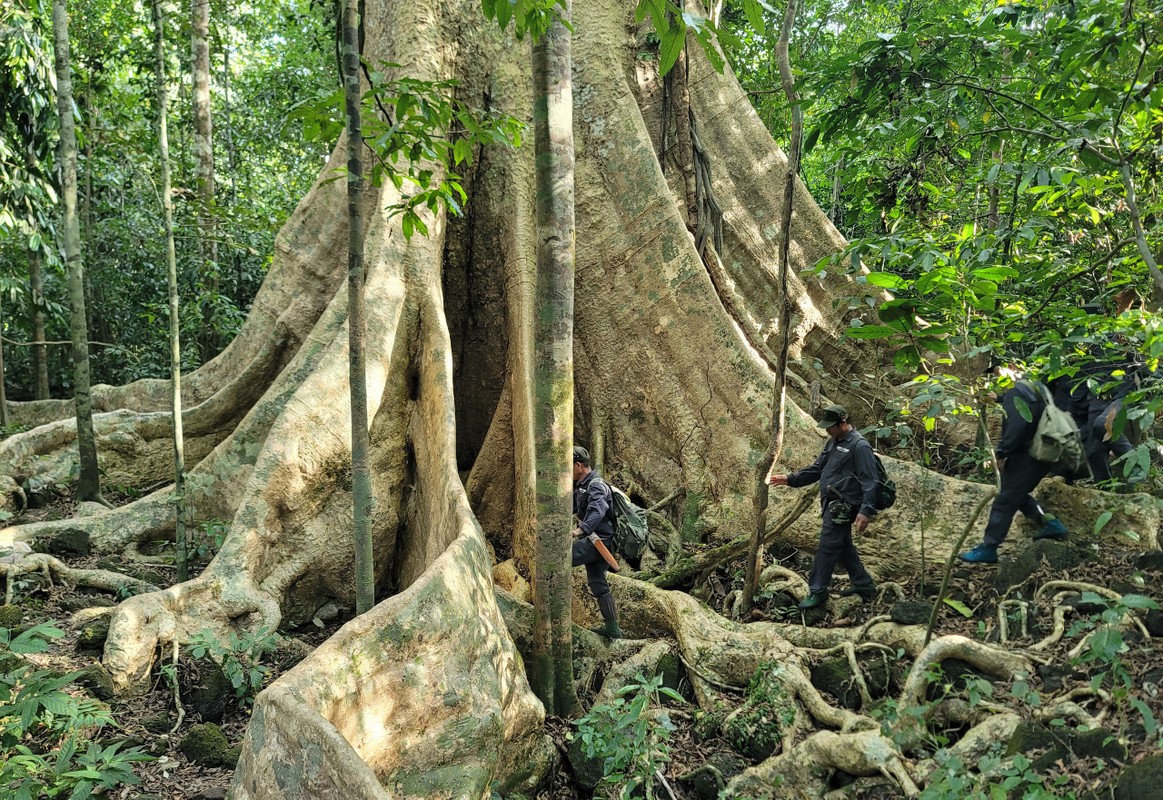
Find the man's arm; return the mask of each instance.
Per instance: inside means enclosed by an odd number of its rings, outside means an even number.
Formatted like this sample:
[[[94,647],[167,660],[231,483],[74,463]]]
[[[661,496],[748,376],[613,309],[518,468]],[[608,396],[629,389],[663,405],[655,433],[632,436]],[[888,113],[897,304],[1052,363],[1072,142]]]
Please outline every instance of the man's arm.
[[[813,464],[792,473],[786,476],[786,482],[774,485],[786,485],[793,488],[811,485],[819,481],[831,447],[827,445]]]

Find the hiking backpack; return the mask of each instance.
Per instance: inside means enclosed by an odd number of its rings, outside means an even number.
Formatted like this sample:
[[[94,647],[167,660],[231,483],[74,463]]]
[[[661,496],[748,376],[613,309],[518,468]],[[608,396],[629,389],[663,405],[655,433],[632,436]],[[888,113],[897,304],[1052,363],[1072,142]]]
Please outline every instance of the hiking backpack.
[[[877,483],[874,501],[875,508],[880,512],[889,508],[896,502],[897,488],[895,483],[888,475],[885,467],[879,455],[873,449],[873,455],[877,470]]]
[[[611,505],[614,523],[614,545],[627,559],[636,560],[641,558],[648,545],[648,530],[645,510],[633,503],[623,491],[611,485]]]
[[[1081,469],[1086,460],[1080,432],[1072,416],[1055,405],[1046,387],[1039,382],[1036,386],[1044,401],[1045,407],[1038,421],[1029,449],[1030,456],[1036,460],[1054,464],[1060,463],[1073,472]]]

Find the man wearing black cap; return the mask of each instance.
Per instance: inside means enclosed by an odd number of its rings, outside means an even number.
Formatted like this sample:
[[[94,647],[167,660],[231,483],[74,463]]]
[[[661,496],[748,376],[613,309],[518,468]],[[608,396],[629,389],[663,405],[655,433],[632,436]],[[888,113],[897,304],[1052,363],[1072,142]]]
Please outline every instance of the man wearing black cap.
[[[575,539],[572,545],[572,566],[585,565],[589,587],[596,600],[603,619],[603,625],[592,630],[611,639],[621,638],[622,634],[618,624],[614,600],[606,577],[609,567],[604,557],[587,537],[595,531],[608,549],[612,547],[614,524],[612,507],[612,491],[608,485],[590,466],[590,455],[584,447],[574,446],[573,451],[573,512],[578,522],[573,532]]]
[[[823,411],[818,423],[830,437],[821,454],[812,465],[787,475],[774,475],[769,478],[770,485],[800,487],[819,482],[822,511],[822,530],[809,581],[809,595],[798,604],[801,609],[813,608],[825,603],[835,566],[840,562],[847,570],[852,587],[841,595],[859,595],[867,601],[875,597],[875,583],[862,563],[852,539],[852,527],[862,534],[876,513],[875,502],[878,473],[871,445],[850,423],[847,410],[841,405],[829,405]]]

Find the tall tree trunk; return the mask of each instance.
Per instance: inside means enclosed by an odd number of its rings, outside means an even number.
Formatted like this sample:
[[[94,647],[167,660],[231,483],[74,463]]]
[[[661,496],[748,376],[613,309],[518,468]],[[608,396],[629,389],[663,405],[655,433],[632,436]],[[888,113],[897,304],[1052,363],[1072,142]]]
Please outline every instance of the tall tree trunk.
[[[48,399],[50,394],[48,371],[45,323],[45,310],[42,269],[43,261],[39,248],[30,248],[28,252],[29,260],[29,285],[31,304],[32,354],[32,364],[35,382],[34,396],[38,400]]]
[[[237,160],[232,118],[230,49],[228,43],[223,44],[223,67],[222,72],[224,136],[226,148],[229,183],[228,202],[232,208],[237,200]],[[237,306],[243,307],[245,303],[244,280],[241,253],[239,247],[232,247],[230,256],[234,267],[233,298]]]
[[[535,409],[534,422],[537,498],[537,535],[534,592],[534,655],[532,667],[532,686],[550,714],[570,715],[578,705],[573,683],[571,617],[572,601],[570,533],[572,526],[572,494],[571,473],[574,422],[573,353],[574,267],[574,166],[571,39],[569,30],[556,17],[549,31],[533,47],[533,85],[537,231],[534,360]],[[568,19],[572,2],[567,0],[563,12]]]
[[[209,40],[210,0],[191,0],[191,25],[193,112],[196,162],[198,253],[202,272],[201,283],[203,318],[203,328],[200,342],[203,360],[208,360],[218,347],[217,335],[213,328],[213,309],[214,297],[218,292],[218,254],[215,218],[215,176],[213,156]]]
[[[799,105],[788,51],[790,34],[796,15],[796,0],[789,0],[776,48],[776,56],[783,88],[791,110],[791,135],[784,189],[784,199],[779,238],[779,295],[781,299],[780,322],[780,345],[775,373],[772,407],[772,440],[757,470],[754,497],[754,527],[745,566],[745,581],[742,607],[745,612],[751,610],[757,586],[759,547],[765,530],[769,493],[767,477],[783,449],[787,398],[786,392],[790,337],[791,304],[788,278],[793,204],[802,142],[802,110]]]
[[[363,614],[374,606],[374,559],[371,526],[373,503],[369,466],[370,447],[366,377],[364,291],[364,229],[361,205],[365,187],[362,165],[362,147],[360,60],[358,30],[360,22],[358,0],[345,0],[342,7],[342,66],[344,86],[347,134],[348,284],[348,341],[352,451],[351,459],[357,614]]]
[[[61,184],[65,207],[62,225],[71,311],[72,350],[74,366],[74,396],[77,424],[77,443],[80,467],[77,491],[78,501],[101,500],[97,457],[90,394],[90,376],[83,268],[77,202],[77,155],[69,49],[68,16],[65,0],[53,0],[54,49],[58,88],[57,99],[60,128],[60,163],[62,174]]]
[[[0,427],[8,428],[9,420],[9,416],[6,392],[6,379],[2,337],[0,337]],[[3,331],[3,304],[2,297],[0,297],[0,335]]]
[[[164,40],[164,10],[160,0],[152,0],[151,9],[155,30],[155,72],[157,107],[157,129],[161,178],[161,194],[166,250],[169,316],[169,336],[171,367],[171,406],[173,422],[175,532],[175,547],[178,577],[180,581],[188,580],[188,556],[186,526],[187,514],[186,508],[183,415],[181,388],[180,306],[173,224],[173,212],[167,119],[168,105]]]

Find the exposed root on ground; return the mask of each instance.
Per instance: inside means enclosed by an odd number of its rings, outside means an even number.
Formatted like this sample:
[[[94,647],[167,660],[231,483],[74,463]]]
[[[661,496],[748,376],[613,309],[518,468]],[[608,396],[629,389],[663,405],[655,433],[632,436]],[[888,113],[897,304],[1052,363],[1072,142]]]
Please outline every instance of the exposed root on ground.
[[[29,553],[13,563],[0,563],[0,574],[5,578],[5,604],[12,604],[16,580],[23,575],[36,574],[42,576],[51,588],[54,581],[71,586],[85,586],[116,594],[129,595],[156,591],[157,587],[150,583],[109,570],[76,568],[70,567],[51,555],[39,553]]]

